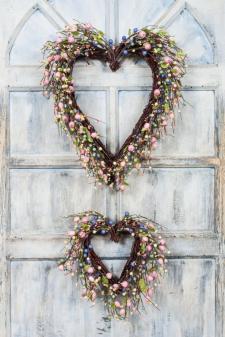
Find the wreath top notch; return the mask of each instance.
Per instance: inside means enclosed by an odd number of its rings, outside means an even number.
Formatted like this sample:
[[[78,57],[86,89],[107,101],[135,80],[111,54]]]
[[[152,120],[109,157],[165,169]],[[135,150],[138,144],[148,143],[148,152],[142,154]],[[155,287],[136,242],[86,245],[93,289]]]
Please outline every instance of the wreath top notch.
[[[53,93],[54,99],[54,109],[56,121],[60,126],[72,139],[78,150],[82,164],[87,170],[89,175],[94,176],[99,184],[105,184],[117,190],[124,190],[127,184],[125,175],[134,168],[140,169],[143,161],[151,158],[151,151],[157,147],[158,140],[165,131],[169,120],[174,123],[175,111],[181,97],[181,78],[185,73],[185,55],[182,50],[178,48],[173,38],[161,28],[153,28],[145,27],[140,30],[136,28],[128,33],[128,37],[124,36],[118,45],[114,45],[113,40],[105,38],[104,33],[89,24],[75,23],[65,27],[56,41],[48,41],[43,49],[47,57],[44,63],[45,70],[42,82],[46,96]],[[75,62],[80,59],[97,59],[108,63],[112,71],[116,71],[120,66],[123,59],[129,57],[143,58],[151,69],[153,78],[153,85],[149,96],[149,100],[131,133],[116,154],[112,154],[103,143],[100,136],[85,114],[78,105],[75,94],[75,89],[72,74]]]

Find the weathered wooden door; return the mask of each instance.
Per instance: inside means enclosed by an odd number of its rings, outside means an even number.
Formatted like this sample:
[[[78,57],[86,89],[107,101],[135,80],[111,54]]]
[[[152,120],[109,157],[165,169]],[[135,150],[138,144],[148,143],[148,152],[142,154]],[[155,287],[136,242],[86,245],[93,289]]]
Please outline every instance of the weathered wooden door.
[[[1,183],[0,198],[1,202],[0,273],[0,337],[93,337],[98,335],[116,337],[223,337],[224,301],[224,204],[223,200],[225,173],[224,121],[223,112],[225,43],[224,34],[225,9],[223,0],[175,0],[37,0],[0,0],[0,38],[1,162]],[[187,102],[177,117],[175,134],[170,129],[154,155],[152,170],[145,168],[142,175],[131,175],[129,179],[130,188],[122,194],[110,192],[107,188],[96,188],[86,177],[67,138],[59,135],[53,120],[52,102],[43,97],[39,83],[42,71],[39,66],[41,58],[40,48],[47,39],[54,38],[55,32],[74,19],[91,23],[106,32],[107,36],[117,40],[131,28],[152,24],[163,25],[175,36],[179,44],[188,54],[189,64],[184,82],[184,96]],[[166,234],[171,252],[168,265],[168,275],[163,281],[155,299],[159,306],[160,312],[150,305],[143,314],[125,322],[110,320],[106,318],[102,303],[98,303],[93,307],[80,298],[80,289],[75,287],[75,281],[59,272],[56,267],[56,260],[60,256],[64,241],[62,235],[68,230],[68,224],[62,216],[92,208],[117,219],[126,211],[137,213],[153,218],[168,228]],[[126,62],[115,74],[98,61],[87,66],[84,62],[78,65],[75,77],[79,92],[79,102],[85,112],[103,121],[96,126],[105,137],[105,141],[113,151],[121,144],[130,131],[146,102],[151,81],[151,75],[145,63]],[[127,247],[114,245],[109,247],[99,241],[98,250],[114,268],[119,270],[127,253]]]

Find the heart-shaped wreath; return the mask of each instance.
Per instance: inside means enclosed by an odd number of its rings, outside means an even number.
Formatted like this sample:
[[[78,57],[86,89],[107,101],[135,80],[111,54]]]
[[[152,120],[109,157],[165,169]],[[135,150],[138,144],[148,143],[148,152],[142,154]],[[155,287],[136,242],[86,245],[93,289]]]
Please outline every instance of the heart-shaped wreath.
[[[53,93],[55,102],[54,108],[56,121],[71,137],[78,149],[83,166],[88,170],[89,174],[94,176],[100,183],[104,183],[117,190],[124,190],[126,185],[125,176],[132,168],[140,169],[142,160],[150,159],[151,150],[156,147],[157,141],[165,130],[169,119],[174,120],[174,113],[181,97],[181,78],[185,72],[185,55],[181,49],[177,47],[174,40],[162,29],[145,27],[140,30],[136,28],[128,33],[129,37],[123,36],[122,41],[116,47],[111,39],[107,41],[102,31],[96,29],[89,24],[79,24],[75,23],[66,27],[56,41],[48,41],[44,47],[44,52],[47,53],[47,58],[44,62],[45,70],[42,82],[46,96]],[[152,70],[153,78],[153,84],[148,103],[144,109],[132,132],[117,153],[113,155],[100,140],[100,136],[77,104],[72,74],[74,63],[79,59],[96,59],[108,62],[112,71],[116,71],[125,57],[143,58]]]
[[[59,263],[59,269],[73,275],[77,272],[85,289],[82,296],[94,302],[97,296],[103,297],[108,312],[111,317],[120,318],[125,318],[139,309],[143,297],[149,302],[154,304],[152,301],[153,290],[158,284],[160,278],[165,270],[165,253],[167,249],[165,244],[165,240],[157,233],[157,224],[146,218],[125,213],[124,218],[115,224],[110,220],[98,213],[93,211],[77,214],[74,218],[75,225],[74,230],[69,232],[69,240],[66,247],[65,256]],[[119,277],[111,273],[94,250],[91,241],[92,237],[97,234],[105,235],[110,234],[110,239],[118,243],[122,235],[130,235],[134,240],[130,255]]]

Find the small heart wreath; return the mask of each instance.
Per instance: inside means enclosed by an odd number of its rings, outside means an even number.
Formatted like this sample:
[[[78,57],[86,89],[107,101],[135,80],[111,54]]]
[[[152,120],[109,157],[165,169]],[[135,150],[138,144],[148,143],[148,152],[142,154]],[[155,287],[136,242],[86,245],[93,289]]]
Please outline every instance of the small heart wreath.
[[[65,257],[59,263],[59,269],[73,275],[76,271],[85,289],[83,295],[86,298],[94,302],[97,296],[103,298],[110,317],[123,319],[138,311],[143,297],[150,303],[154,304],[152,301],[153,290],[158,284],[160,278],[166,270],[165,265],[166,261],[165,257],[166,249],[165,241],[157,232],[157,224],[154,222],[144,217],[132,215],[126,212],[124,218],[115,224],[110,220],[98,213],[93,211],[88,211],[74,216],[74,230],[68,232],[69,238],[65,251]],[[130,235],[134,240],[130,255],[119,277],[111,273],[94,250],[90,240],[97,234],[105,235],[110,234],[110,239],[115,242],[119,242],[123,235]]]
[[[150,158],[151,150],[156,148],[157,141],[165,130],[169,119],[174,120],[175,108],[178,104],[181,97],[181,78],[185,72],[185,55],[181,49],[177,47],[174,40],[162,29],[145,27],[140,30],[136,28],[128,33],[129,37],[123,36],[121,41],[116,47],[111,39],[107,40],[102,31],[98,30],[89,24],[75,23],[66,27],[56,41],[48,41],[43,48],[48,57],[44,62],[45,69],[42,82],[45,95],[54,94],[54,108],[56,121],[71,138],[79,151],[82,164],[88,170],[88,174],[94,176],[99,183],[103,183],[117,190],[124,190],[127,184],[125,177],[132,168],[140,169],[142,161]],[[153,76],[153,85],[149,100],[133,130],[117,153],[113,154],[105,147],[95,129],[76,102],[74,83],[72,76],[73,68],[76,61],[80,59],[97,59],[108,63],[112,71],[116,71],[120,66],[122,60],[127,57],[143,58],[151,69]]]

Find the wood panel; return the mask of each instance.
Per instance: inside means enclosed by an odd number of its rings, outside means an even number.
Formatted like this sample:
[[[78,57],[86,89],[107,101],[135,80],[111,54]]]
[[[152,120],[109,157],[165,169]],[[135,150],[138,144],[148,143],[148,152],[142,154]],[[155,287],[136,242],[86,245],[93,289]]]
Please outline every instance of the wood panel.
[[[81,289],[75,287],[76,281],[58,272],[55,263],[51,261],[11,261],[11,293],[12,337],[69,336],[76,336],[89,337],[91,332],[91,336],[115,336],[123,330],[123,335],[127,337],[152,336],[159,336],[164,337],[177,335],[177,337],[190,336],[215,336],[215,261],[211,259],[172,259],[168,266],[168,275],[155,294],[155,299],[160,309],[160,312],[152,306],[146,306],[146,311],[140,320],[138,315],[134,316],[132,325],[127,322],[108,321],[102,309],[102,303],[97,302],[94,307],[81,298]],[[117,269],[121,268],[122,261],[117,261]]]

